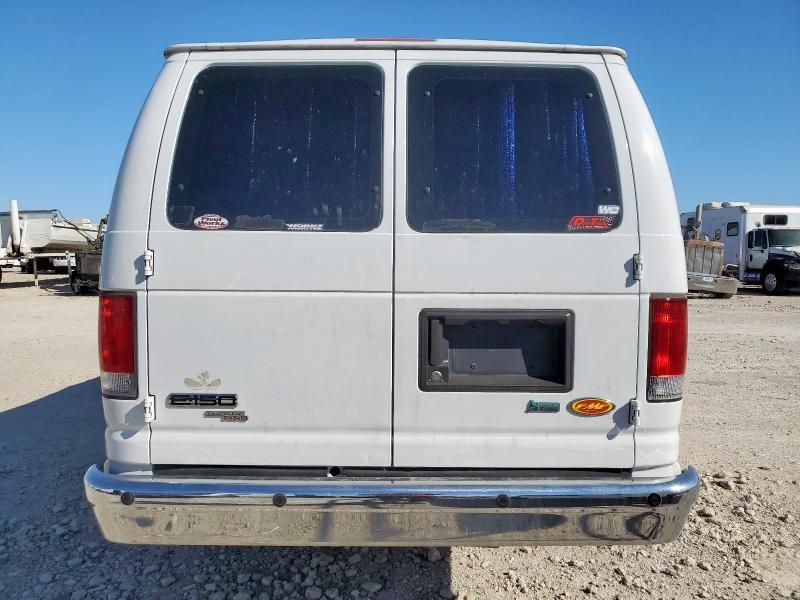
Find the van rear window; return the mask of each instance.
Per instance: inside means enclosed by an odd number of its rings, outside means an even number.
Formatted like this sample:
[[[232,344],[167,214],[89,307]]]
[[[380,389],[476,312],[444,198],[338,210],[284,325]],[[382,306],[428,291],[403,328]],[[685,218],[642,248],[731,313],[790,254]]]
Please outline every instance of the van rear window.
[[[520,67],[427,65],[415,68],[409,75],[407,218],[412,229],[425,232],[600,232],[616,227],[621,217],[619,178],[608,120],[595,78],[586,69],[571,67]]]
[[[382,71],[370,65],[292,66],[213,66],[200,73],[193,84],[178,137],[167,200],[167,217],[173,226],[183,229],[281,230],[289,231],[365,231],[375,228],[381,220],[381,163],[383,87]]]

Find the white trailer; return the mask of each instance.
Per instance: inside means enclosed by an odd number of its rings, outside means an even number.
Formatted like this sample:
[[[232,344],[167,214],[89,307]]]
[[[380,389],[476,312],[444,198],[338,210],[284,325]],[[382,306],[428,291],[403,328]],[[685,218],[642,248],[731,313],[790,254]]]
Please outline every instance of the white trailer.
[[[0,212],[0,267],[20,267],[20,255],[26,253],[20,248],[22,244],[21,223],[28,223],[31,231],[38,231],[46,227],[50,228],[50,224],[57,214],[57,210],[18,210],[6,212]],[[12,201],[15,207],[16,202]]]
[[[38,286],[38,271],[44,268],[64,269],[68,272],[75,264],[75,251],[93,249],[99,234],[99,225],[91,223],[89,219],[80,219],[73,222],[63,217],[58,210],[19,210],[16,200],[11,199],[9,212],[0,213],[0,267],[9,267],[18,266],[34,275],[34,284]],[[0,270],[0,281],[3,274]]]
[[[768,293],[778,293],[789,287],[800,287],[800,205],[759,205],[742,202],[713,202],[699,205],[697,211],[681,213],[681,223],[685,238],[689,239],[698,235],[702,238],[722,242],[725,247],[724,253],[725,273],[735,276],[742,282],[760,284]]]

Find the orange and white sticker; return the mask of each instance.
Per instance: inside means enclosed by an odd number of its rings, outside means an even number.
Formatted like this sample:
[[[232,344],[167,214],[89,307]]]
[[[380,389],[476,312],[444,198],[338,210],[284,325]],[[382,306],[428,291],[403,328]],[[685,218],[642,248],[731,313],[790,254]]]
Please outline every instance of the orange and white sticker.
[[[612,411],[616,407],[612,402],[598,398],[582,398],[570,402],[567,406],[567,410],[571,413],[579,416],[590,417],[603,415]]]
[[[194,219],[193,223],[198,229],[215,230],[224,229],[228,227],[229,223],[228,219],[216,214],[204,214]]]

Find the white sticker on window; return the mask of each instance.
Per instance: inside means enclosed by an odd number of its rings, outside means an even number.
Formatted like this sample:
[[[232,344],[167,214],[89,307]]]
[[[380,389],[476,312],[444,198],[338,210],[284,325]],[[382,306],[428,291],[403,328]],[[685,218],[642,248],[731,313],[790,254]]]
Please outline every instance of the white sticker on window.
[[[597,210],[597,214],[602,215],[618,215],[620,212],[620,205],[599,205]]]
[[[194,226],[200,229],[211,230],[216,230],[228,228],[229,222],[226,218],[216,214],[204,214],[198,217],[193,220]]]
[[[323,231],[324,229],[323,224],[305,223],[290,223],[286,224],[287,230],[292,231]]]

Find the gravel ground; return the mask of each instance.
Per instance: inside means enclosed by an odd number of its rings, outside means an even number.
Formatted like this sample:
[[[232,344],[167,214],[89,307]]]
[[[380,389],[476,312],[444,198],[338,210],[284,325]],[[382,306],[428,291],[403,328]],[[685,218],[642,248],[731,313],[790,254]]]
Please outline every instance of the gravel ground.
[[[31,277],[5,271],[0,290],[0,578],[0,598],[204,598],[244,600],[250,598],[603,598],[800,598],[800,511],[795,500],[800,494],[800,440],[796,431],[800,418],[800,296],[771,298],[746,290],[731,300],[691,299],[690,360],[683,429],[682,462],[696,465],[704,477],[703,489],[690,522],[679,540],[666,546],[557,548],[349,549],[174,547],[128,547],[104,543],[81,491],[84,468],[103,457],[103,422],[96,371],[96,297],[72,297],[64,276],[45,276],[39,290],[30,286]]]

